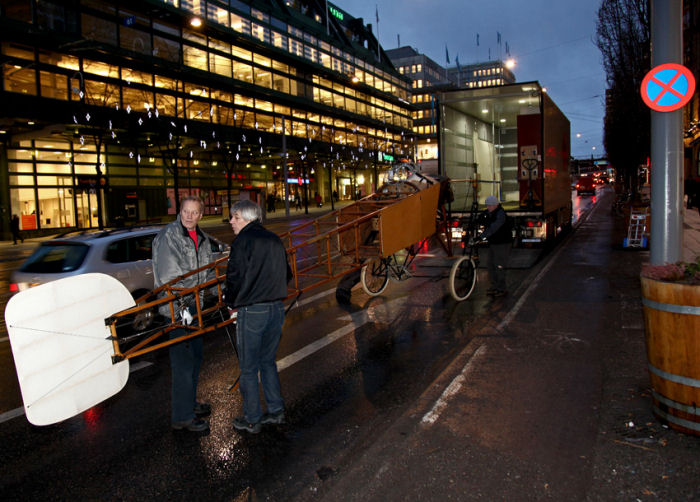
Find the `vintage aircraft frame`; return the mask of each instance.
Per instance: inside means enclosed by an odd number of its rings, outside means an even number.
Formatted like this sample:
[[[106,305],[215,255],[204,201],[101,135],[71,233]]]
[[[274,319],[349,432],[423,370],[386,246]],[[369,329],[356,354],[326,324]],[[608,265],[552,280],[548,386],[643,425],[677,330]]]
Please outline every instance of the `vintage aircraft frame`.
[[[228,313],[224,297],[227,257],[178,277],[135,300],[127,301],[116,280],[102,274],[88,274],[95,283],[94,293],[83,292],[84,297],[64,301],[58,298],[54,308],[67,314],[59,332],[51,333],[51,305],[36,323],[24,312],[30,306],[23,304],[23,294],[29,293],[26,299],[56,296],[63,280],[75,289],[81,275],[32,288],[13,297],[6,308],[6,317],[13,353],[22,363],[17,370],[28,420],[38,425],[54,423],[84,411],[120,390],[126,382],[123,365],[130,359],[232,325],[236,318]],[[418,174],[412,165],[400,164],[390,171],[388,181],[377,192],[350,205],[293,228],[281,237],[287,251],[294,278],[288,289],[287,299],[297,298],[305,292],[331,282],[370,263],[386,259],[401,249],[412,249],[414,244],[435,235],[447,250],[451,250],[443,204],[447,182]],[[84,356],[79,346],[68,355],[57,352],[55,358],[48,349],[41,352],[42,368],[32,368],[32,361],[36,356],[35,346],[49,346],[66,331],[72,331],[71,316],[77,324],[81,314],[81,301],[103,301],[103,314],[106,335],[90,336],[100,358],[109,350],[112,364],[121,368],[114,372],[105,361],[95,372],[107,375],[103,382],[90,382],[88,396],[73,396],[75,374],[82,369],[80,357],[94,357],[94,352]],[[136,334],[130,328],[136,315],[152,315],[166,304],[169,312],[164,323]],[[188,289],[177,286],[184,278],[208,270],[213,271],[213,278]],[[122,302],[119,312],[110,311],[110,299],[102,296],[101,287],[116,291]],[[40,378],[42,370],[56,373],[55,382],[47,382]],[[62,401],[61,411],[53,413],[48,402]],[[190,320],[182,314],[185,306],[189,307]],[[78,361],[65,366],[62,357]],[[174,330],[181,330],[185,333],[172,336]],[[27,395],[33,396],[34,401],[27,402]],[[32,406],[41,411],[29,413]],[[112,347],[105,348],[100,339]]]

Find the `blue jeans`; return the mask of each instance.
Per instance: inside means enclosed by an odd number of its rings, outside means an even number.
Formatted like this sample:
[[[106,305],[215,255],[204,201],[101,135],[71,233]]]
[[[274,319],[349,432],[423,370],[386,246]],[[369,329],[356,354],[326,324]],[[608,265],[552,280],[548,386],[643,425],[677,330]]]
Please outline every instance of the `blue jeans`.
[[[198,378],[202,360],[203,339],[199,336],[173,345],[169,349],[171,368],[171,418],[173,422],[184,422],[194,419],[194,409],[196,401]],[[190,332],[181,328],[172,331],[170,335],[171,339]]]
[[[284,320],[284,308],[281,300],[242,307],[238,309],[236,338],[238,347],[239,363],[241,371],[240,382],[240,388],[243,400],[243,407],[245,419],[251,423],[258,423],[262,415],[259,395],[258,375],[259,373],[268,413],[276,413],[284,409],[284,403],[281,395],[280,382],[275,359],[281,337],[282,327]]]

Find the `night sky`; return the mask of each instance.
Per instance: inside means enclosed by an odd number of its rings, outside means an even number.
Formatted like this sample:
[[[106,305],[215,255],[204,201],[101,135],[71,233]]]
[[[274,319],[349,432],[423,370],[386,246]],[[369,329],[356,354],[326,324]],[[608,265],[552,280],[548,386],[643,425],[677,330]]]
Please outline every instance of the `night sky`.
[[[456,66],[457,57],[461,66],[489,60],[489,49],[491,60],[507,59],[506,42],[516,65],[513,71],[518,82],[538,80],[571,122],[571,154],[577,158],[604,156],[602,137],[603,131],[604,99],[606,84],[599,51],[594,43],[599,0],[584,0],[337,0],[336,4],[352,16],[363,18],[365,24],[372,23],[375,35],[377,31],[376,12],[379,16],[379,40],[384,49],[397,48],[400,39],[401,46],[411,46],[443,66]],[[446,47],[451,63],[446,65]],[[500,32],[501,44],[497,43]]]

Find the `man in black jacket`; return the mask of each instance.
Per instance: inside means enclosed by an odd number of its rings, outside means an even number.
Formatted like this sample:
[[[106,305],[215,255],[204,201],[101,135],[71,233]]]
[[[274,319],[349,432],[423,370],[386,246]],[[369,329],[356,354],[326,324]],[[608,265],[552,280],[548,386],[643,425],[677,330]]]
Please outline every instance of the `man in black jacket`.
[[[487,294],[495,297],[507,295],[506,284],[506,267],[512,240],[511,226],[505,211],[495,196],[488,196],[485,201],[487,209],[483,214],[486,221],[486,228],[482,234],[478,237],[478,240],[487,240],[489,244],[488,259],[488,264],[489,276],[491,283],[491,288],[487,290]]]
[[[281,336],[284,313],[282,301],[287,295],[287,284],[292,276],[284,246],[277,235],[265,229],[261,224],[262,214],[260,207],[252,201],[242,200],[232,205],[230,223],[236,237],[232,244],[227,268],[226,289],[226,303],[231,310],[237,310],[237,323],[236,338],[241,372],[240,381],[244,415],[234,419],[233,424],[237,430],[244,430],[254,434],[258,433],[262,424],[282,424],[285,419],[283,402],[275,359]],[[268,411],[263,415],[259,397],[258,372]]]

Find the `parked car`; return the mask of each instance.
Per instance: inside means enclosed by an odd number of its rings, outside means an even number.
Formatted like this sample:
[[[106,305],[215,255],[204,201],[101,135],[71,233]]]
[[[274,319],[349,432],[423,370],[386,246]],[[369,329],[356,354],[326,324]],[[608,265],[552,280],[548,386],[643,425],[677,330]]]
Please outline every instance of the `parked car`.
[[[152,290],[154,286],[151,258],[152,254],[152,241],[163,226],[148,226],[123,228],[99,231],[81,231],[71,232],[43,242],[11,276],[10,292],[18,292],[37,285],[74,275],[97,272],[113,276],[124,284],[135,299]],[[217,259],[228,254],[228,246],[211,237],[213,255]],[[134,320],[134,328],[140,330],[145,329],[151,324],[153,315],[149,313]]]
[[[580,195],[584,193],[595,194],[596,185],[592,177],[585,176],[581,176],[576,184],[577,195]]]

